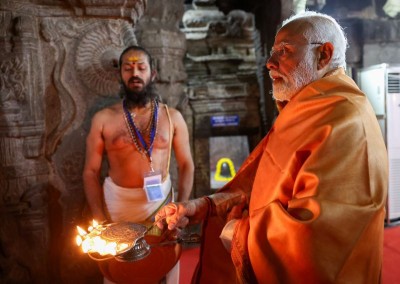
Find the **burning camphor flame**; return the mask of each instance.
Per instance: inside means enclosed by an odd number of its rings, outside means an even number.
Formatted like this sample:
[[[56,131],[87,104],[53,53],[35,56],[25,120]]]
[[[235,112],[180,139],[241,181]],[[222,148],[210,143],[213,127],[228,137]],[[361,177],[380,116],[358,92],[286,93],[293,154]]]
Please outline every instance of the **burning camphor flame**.
[[[76,241],[77,245],[82,247],[82,251],[85,253],[98,253],[103,256],[110,255],[114,256],[119,252],[123,251],[128,248],[128,244],[124,243],[118,243],[106,240],[101,237],[101,233],[106,227],[97,223],[94,219],[92,225],[88,227],[88,232],[78,226],[77,225],[78,234],[76,237]]]

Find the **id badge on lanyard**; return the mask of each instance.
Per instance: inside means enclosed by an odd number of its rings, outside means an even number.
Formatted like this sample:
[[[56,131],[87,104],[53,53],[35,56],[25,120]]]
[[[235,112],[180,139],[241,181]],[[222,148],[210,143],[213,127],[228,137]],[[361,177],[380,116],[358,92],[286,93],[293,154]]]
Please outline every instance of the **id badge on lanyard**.
[[[146,173],[144,177],[144,181],[143,186],[146,193],[147,199],[150,202],[158,201],[166,199],[162,189],[162,176],[160,171],[151,171],[147,173]]]

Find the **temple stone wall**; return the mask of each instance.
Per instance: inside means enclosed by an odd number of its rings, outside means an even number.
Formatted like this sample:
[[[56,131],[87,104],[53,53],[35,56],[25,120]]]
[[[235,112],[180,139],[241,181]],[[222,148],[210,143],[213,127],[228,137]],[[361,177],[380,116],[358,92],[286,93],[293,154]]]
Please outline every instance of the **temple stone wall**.
[[[188,103],[187,95],[185,91],[185,85],[187,78],[185,67],[182,63],[186,53],[186,39],[184,34],[179,27],[184,11],[184,7],[183,0],[169,0],[167,6],[165,0],[153,0],[148,2],[148,6],[144,15],[138,23],[135,33],[139,44],[146,48],[152,55],[156,63],[157,73],[157,78],[156,85],[164,103],[171,107],[178,109],[182,114],[186,121],[191,134],[191,112]],[[178,187],[178,176],[177,165],[173,151],[170,168],[170,172],[173,186],[177,195]]]
[[[213,193],[210,181],[210,161],[214,157],[210,157],[210,137],[217,136],[246,136],[251,149],[259,142],[261,135],[262,112],[260,104],[260,86],[262,85],[260,71],[257,66],[257,62],[259,46],[259,34],[255,28],[253,15],[240,10],[234,10],[225,15],[214,5],[214,1],[203,1],[193,1],[192,9],[188,9],[183,16],[183,24],[187,42],[187,53],[184,61],[188,75],[187,90],[190,105],[193,112],[193,141],[195,168],[195,181],[194,196],[198,197]],[[232,118],[236,120],[232,126],[228,124],[216,127],[211,123],[214,117]],[[227,144],[224,148],[236,146]]]
[[[77,225],[87,226],[89,216],[85,210],[85,201],[81,176],[84,162],[85,142],[92,115],[101,108],[119,99],[117,95],[119,84],[117,75],[119,54],[126,45],[136,44],[135,27],[146,9],[148,1],[142,0],[117,1],[99,0],[77,1],[5,1],[0,2],[0,95],[0,221],[0,283],[101,283],[102,279],[95,262],[82,253],[74,242]]]
[[[364,40],[362,61],[363,59],[363,67],[384,63],[395,64],[400,64],[400,19],[382,19],[378,20],[363,20],[363,34]]]

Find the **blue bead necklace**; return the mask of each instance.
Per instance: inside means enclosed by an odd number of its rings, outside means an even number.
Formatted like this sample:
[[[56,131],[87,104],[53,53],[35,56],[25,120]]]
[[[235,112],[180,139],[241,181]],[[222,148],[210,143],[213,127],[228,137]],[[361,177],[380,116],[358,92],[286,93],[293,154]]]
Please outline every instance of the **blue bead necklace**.
[[[151,170],[154,171],[152,164],[152,158],[151,156],[157,131],[158,121],[158,116],[159,106],[158,101],[155,100],[151,103],[154,104],[154,109],[153,114],[151,118],[152,122],[151,123],[151,129],[149,135],[149,143],[148,145],[142,135],[141,131],[139,129],[136,125],[132,116],[128,109],[126,100],[124,100],[123,103],[124,116],[127,127],[133,142],[135,146],[140,153],[145,155],[149,158]]]

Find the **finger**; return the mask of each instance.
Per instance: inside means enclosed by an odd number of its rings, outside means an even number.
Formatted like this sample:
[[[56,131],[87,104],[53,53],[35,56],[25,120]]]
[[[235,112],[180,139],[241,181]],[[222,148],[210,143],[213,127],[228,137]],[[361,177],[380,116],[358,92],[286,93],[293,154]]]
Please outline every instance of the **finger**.
[[[177,237],[177,230],[167,230],[163,231],[160,237],[160,242],[167,241],[175,240]]]
[[[175,226],[177,217],[176,215],[178,211],[178,207],[177,205],[173,203],[170,203],[165,206],[165,210],[166,214],[165,217],[165,221],[168,226],[168,229],[171,230],[176,227]]]
[[[169,230],[174,230],[176,227],[176,220],[174,219],[170,219],[172,218],[168,219],[168,217],[166,220],[168,227]]]
[[[162,208],[158,211],[155,217],[155,224],[161,229],[165,228],[164,227],[164,221],[165,219],[168,224],[167,220],[167,217],[173,215],[177,211],[177,207],[175,204],[171,203]]]
[[[158,211],[155,217],[155,225],[162,230],[164,227],[163,221],[165,218],[165,212],[162,208],[160,211]]]
[[[187,212],[185,204],[181,203],[177,203],[179,204],[175,204],[175,211],[173,215],[167,216],[166,221],[168,225],[168,229],[172,230],[176,228],[182,224],[184,224],[188,221],[185,221]]]
[[[155,217],[155,221],[157,222],[162,219],[164,219],[166,215],[165,210],[165,208],[161,208],[156,214]]]
[[[180,221],[184,216],[181,216],[177,213],[175,213],[175,214],[165,219],[167,224],[168,224],[168,229],[170,230],[174,230],[178,225]]]
[[[173,203],[171,203],[167,204],[164,208],[165,208],[165,217],[166,217],[176,214],[177,210],[178,212],[178,208],[177,204]]]
[[[185,216],[181,218],[176,225],[179,228],[184,228],[188,225],[189,221],[189,218]]]

